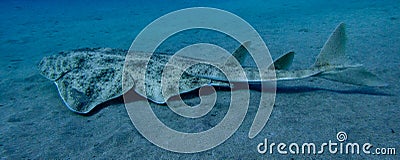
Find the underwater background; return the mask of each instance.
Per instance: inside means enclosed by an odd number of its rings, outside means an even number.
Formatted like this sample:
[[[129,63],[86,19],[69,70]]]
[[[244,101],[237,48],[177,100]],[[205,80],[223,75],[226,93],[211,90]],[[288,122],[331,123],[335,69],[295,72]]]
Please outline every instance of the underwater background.
[[[340,131],[346,132],[348,136],[347,142],[370,143],[377,147],[383,147],[400,149],[400,13],[400,0],[367,0],[363,1],[347,0],[328,1],[322,0],[278,1],[280,0],[220,1],[209,0],[201,1],[188,0],[178,1],[136,1],[50,0],[2,0],[0,4],[0,107],[0,159],[82,159],[94,158],[179,159],[249,159],[292,158],[296,159],[313,158],[317,159],[338,158],[399,159],[398,155],[335,154],[326,153],[322,154],[261,154],[257,152],[257,145],[267,139],[272,142],[297,143],[301,144],[307,142],[323,143],[336,140],[336,134]],[[267,124],[257,137],[249,140],[248,132],[258,107],[257,98],[250,104],[247,116],[238,131],[224,143],[208,151],[192,154],[180,154],[161,149],[141,136],[131,122],[122,102],[108,105],[92,115],[84,116],[73,113],[66,107],[59,96],[55,85],[39,74],[37,65],[43,57],[55,54],[61,51],[82,48],[106,47],[128,49],[134,39],[141,30],[154,20],[170,12],[189,7],[212,7],[225,10],[240,16],[256,29],[262,37],[274,59],[286,52],[292,50],[296,52],[292,69],[301,69],[311,66],[323,45],[336,26],[341,22],[347,23],[347,54],[354,61],[362,64],[389,84],[387,87],[363,87],[344,84],[313,78],[278,83],[275,105]],[[173,128],[185,127],[196,130],[216,125],[223,117],[229,106],[229,92],[221,89],[213,114],[193,123],[182,120],[177,120],[165,106],[153,106],[154,110],[161,119]],[[239,44],[207,30],[190,32],[172,37],[159,48],[160,52],[172,53],[187,45],[199,42],[213,42],[232,52]],[[252,98],[260,95],[258,90],[250,90]],[[189,101],[197,102],[196,96],[188,96]]]

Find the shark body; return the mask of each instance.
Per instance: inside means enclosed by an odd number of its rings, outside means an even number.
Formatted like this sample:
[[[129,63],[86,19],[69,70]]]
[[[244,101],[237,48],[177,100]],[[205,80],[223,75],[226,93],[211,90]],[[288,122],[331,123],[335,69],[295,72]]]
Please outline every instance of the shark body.
[[[342,22],[336,28],[320,52],[314,65],[307,69],[299,70],[289,70],[293,60],[294,52],[289,52],[280,57],[270,66],[265,75],[272,75],[274,76],[260,78],[260,74],[258,69],[254,67],[242,67],[247,78],[233,78],[228,80],[224,73],[220,70],[210,65],[204,64],[195,65],[185,70],[178,81],[174,77],[166,80],[173,80],[161,87],[161,76],[165,65],[171,57],[171,55],[161,54],[143,53],[139,52],[133,57],[126,57],[127,50],[104,48],[74,50],[43,58],[39,65],[39,69],[41,74],[56,84],[60,95],[67,107],[71,110],[77,113],[84,114],[88,113],[98,105],[109,100],[120,96],[128,91],[127,89],[132,89],[149,100],[155,103],[163,104],[171,97],[176,96],[175,92],[169,92],[165,89],[163,95],[163,87],[170,88],[179,83],[179,94],[189,92],[202,87],[210,85],[231,87],[230,82],[262,83],[264,81],[296,80],[311,77],[317,77],[349,84],[369,86],[383,86],[388,85],[375,75],[367,71],[359,64],[352,64],[345,55],[345,45],[346,41],[345,26]],[[246,48],[250,43],[244,43],[233,54],[233,56],[241,65],[248,54]],[[181,69],[184,64],[199,62],[195,59],[186,57],[178,57],[173,66]],[[229,59],[220,67],[229,67]],[[142,80],[139,76],[147,73],[147,78]],[[146,87],[142,88],[136,87],[145,82]],[[152,54],[150,61],[145,58],[148,54]],[[236,74],[234,70],[229,74]],[[124,76],[129,78],[123,79]]]

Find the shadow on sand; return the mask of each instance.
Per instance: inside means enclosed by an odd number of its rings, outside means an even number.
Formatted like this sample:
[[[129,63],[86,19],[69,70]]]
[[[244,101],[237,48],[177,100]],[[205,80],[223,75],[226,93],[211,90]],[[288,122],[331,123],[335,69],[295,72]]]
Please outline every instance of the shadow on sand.
[[[377,88],[365,87],[361,87],[354,89],[342,90],[338,90],[322,88],[317,87],[301,86],[278,86],[276,92],[278,94],[299,94],[308,92],[325,91],[337,93],[342,94],[361,94],[365,95],[386,96],[393,96],[392,94],[388,94],[381,91],[378,91]],[[86,114],[82,114],[80,115],[87,116],[91,116],[97,113],[102,110],[102,109],[114,104],[123,104],[124,100],[122,96],[121,96],[114,99],[102,103],[96,107],[90,112]],[[199,89],[194,90],[194,91],[180,95],[183,99],[189,99],[193,98],[198,97]],[[250,89],[253,90],[261,92],[262,90],[260,85],[249,85]],[[218,91],[226,92],[230,92],[231,89],[227,87],[216,87],[214,88]],[[165,105],[167,104],[162,104]]]

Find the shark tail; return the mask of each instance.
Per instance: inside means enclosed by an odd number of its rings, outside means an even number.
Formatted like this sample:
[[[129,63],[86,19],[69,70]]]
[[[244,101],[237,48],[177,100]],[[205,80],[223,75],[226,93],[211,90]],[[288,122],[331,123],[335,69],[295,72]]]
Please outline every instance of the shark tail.
[[[388,84],[381,80],[379,77],[363,68],[361,64],[352,64],[348,57],[346,56],[345,51],[346,40],[345,25],[344,23],[340,23],[324,45],[313,66],[314,67],[326,68],[325,72],[315,75],[318,77],[333,81],[336,81],[355,85],[374,86],[387,86]]]

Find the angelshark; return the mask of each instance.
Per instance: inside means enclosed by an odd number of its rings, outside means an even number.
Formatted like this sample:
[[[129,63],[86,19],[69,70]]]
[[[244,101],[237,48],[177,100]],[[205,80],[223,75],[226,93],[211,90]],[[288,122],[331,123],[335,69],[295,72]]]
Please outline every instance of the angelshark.
[[[59,94],[68,108],[76,113],[85,114],[100,104],[114,98],[119,97],[131,89],[154,103],[163,104],[170,98],[177,95],[169,94],[162,94],[162,90],[160,82],[161,73],[165,64],[172,55],[157,53],[148,61],[141,59],[141,55],[153,54],[149,53],[138,52],[134,58],[125,59],[128,51],[120,49],[100,48],[90,49],[88,48],[58,53],[60,54],[43,58],[38,66],[41,74],[56,84]],[[269,70],[276,75],[265,81],[295,80],[311,77],[317,77],[349,84],[369,86],[384,86],[388,85],[375,75],[363,68],[361,64],[354,64],[349,61],[345,54],[346,37],[345,32],[345,23],[340,23],[324,45],[313,66],[307,69],[297,70],[289,70],[294,57],[294,52],[289,52],[275,60]],[[188,68],[180,78],[179,83],[179,94],[189,92],[204,86],[223,86],[232,87],[223,72],[209,65],[203,65],[199,64]],[[246,81],[249,83],[261,83],[259,71],[256,67],[243,67],[247,77]],[[250,43],[244,43],[232,54],[241,65],[248,54],[246,47]],[[178,57],[175,63],[177,67],[195,59],[188,57]],[[139,74],[147,74],[147,79],[143,79],[137,78]],[[146,83],[146,88],[135,88],[140,83]],[[123,75],[128,73],[127,78],[123,80]],[[177,84],[167,84],[163,87],[167,87]],[[124,62],[130,62],[125,67]],[[243,81],[242,78],[234,81]],[[122,86],[124,80],[124,88]],[[142,67],[147,65],[147,68]]]

